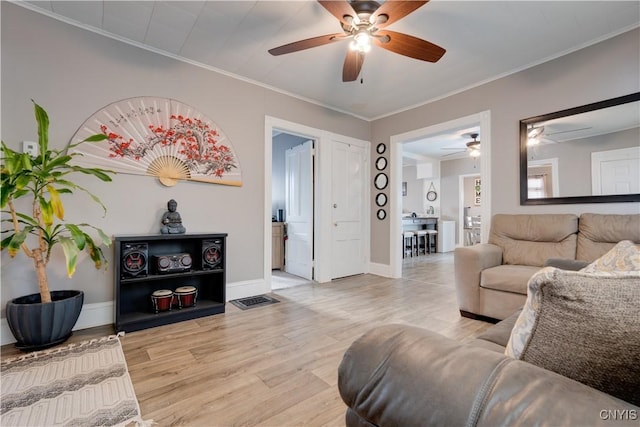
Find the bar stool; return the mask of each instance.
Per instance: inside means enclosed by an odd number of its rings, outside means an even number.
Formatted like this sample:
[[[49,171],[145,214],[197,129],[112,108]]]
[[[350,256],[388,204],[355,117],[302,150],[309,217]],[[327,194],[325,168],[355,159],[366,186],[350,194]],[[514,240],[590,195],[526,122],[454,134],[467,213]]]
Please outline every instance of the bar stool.
[[[428,236],[428,230],[422,229],[415,231],[416,241],[416,252],[418,256],[420,255],[421,247],[421,240],[422,242],[422,250],[425,255],[427,254],[427,247],[429,239]]]
[[[406,257],[408,250],[409,252],[411,257],[413,257],[414,249],[415,249],[414,242],[414,233],[410,231],[403,231],[403,258]]]
[[[432,242],[432,237],[433,239],[433,244],[434,252],[436,252],[437,248],[437,238],[438,230],[429,229],[425,230],[427,234],[426,239],[428,247],[428,253],[431,254]]]

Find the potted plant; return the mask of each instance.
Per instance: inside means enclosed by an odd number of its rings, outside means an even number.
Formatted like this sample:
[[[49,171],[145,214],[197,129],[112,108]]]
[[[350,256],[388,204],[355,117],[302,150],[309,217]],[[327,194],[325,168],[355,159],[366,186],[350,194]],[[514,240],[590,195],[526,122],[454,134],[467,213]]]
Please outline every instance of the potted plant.
[[[35,157],[15,151],[2,142],[1,185],[0,207],[3,214],[3,224],[10,224],[2,233],[1,250],[7,250],[12,259],[20,250],[33,261],[40,293],[23,296],[9,301],[6,308],[7,321],[12,332],[17,341],[16,346],[24,350],[31,350],[49,347],[63,342],[71,335],[71,331],[79,316],[84,296],[82,291],[50,291],[46,267],[49,262],[54,247],[60,246],[64,253],[69,278],[74,274],[79,253],[85,250],[97,268],[106,267],[107,263],[100,245],[109,246],[111,242],[107,235],[100,229],[84,223],[74,224],[64,221],[64,207],[62,198],[81,190],[87,194],[106,211],[105,207],[99,199],[85,188],[71,181],[70,176],[77,173],[92,176],[106,182],[111,180],[111,171],[74,165],[71,160],[79,153],[68,153],[68,149],[87,141],[98,141],[108,138],[102,134],[94,135],[79,143],[70,145],[64,150],[50,149],[48,139],[49,119],[45,110],[33,101],[38,129],[38,143],[39,153]],[[94,230],[100,238],[97,244],[88,232]]]

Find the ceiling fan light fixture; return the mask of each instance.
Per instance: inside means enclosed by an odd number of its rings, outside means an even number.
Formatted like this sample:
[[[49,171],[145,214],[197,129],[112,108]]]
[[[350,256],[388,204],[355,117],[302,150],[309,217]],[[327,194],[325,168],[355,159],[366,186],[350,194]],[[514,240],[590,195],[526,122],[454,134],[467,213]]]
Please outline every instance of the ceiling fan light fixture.
[[[470,156],[473,157],[478,157],[482,154],[481,153],[479,149],[472,149],[469,153]]]
[[[540,126],[536,127],[531,127],[528,131],[527,137],[528,135],[527,144],[528,146],[532,146],[536,145],[540,143],[540,137],[544,131],[544,127],[543,126]]]
[[[353,39],[350,44],[350,49],[356,51],[363,53],[369,52],[371,49],[371,37],[368,31],[364,30],[360,30],[359,32],[355,34]]]

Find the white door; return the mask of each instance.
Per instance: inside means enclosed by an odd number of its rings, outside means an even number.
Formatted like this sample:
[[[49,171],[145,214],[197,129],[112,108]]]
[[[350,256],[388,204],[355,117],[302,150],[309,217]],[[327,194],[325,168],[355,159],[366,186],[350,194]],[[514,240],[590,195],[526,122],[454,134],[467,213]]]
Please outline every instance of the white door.
[[[336,278],[365,273],[364,234],[364,210],[365,192],[367,190],[365,170],[365,147],[354,144],[350,144],[338,141],[332,141],[332,152],[332,250],[331,278]]]
[[[286,151],[285,182],[286,199],[285,203],[286,211],[286,217],[287,237],[285,249],[285,271],[312,281],[313,239],[313,141],[308,141],[300,145]]]
[[[635,194],[640,192],[640,147],[630,147],[632,148],[619,149],[592,153],[592,191],[593,195]]]

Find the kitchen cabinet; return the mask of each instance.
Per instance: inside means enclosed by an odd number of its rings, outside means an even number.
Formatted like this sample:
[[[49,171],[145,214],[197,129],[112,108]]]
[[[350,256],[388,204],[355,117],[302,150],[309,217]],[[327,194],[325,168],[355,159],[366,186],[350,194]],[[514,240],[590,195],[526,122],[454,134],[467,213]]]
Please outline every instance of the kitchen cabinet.
[[[285,224],[282,222],[273,222],[272,225],[272,269],[284,270],[284,250],[285,252],[284,236]]]

